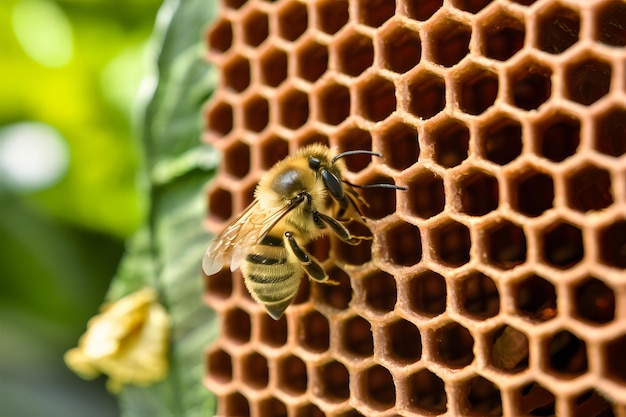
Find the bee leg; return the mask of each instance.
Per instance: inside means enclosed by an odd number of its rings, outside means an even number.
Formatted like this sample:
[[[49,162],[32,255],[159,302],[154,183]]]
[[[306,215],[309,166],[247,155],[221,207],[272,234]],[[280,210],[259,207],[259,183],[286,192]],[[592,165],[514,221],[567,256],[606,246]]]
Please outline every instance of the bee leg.
[[[314,257],[307,253],[307,251],[298,244],[291,232],[288,231],[283,234],[286,242],[285,246],[298,260],[311,279],[325,284],[334,285],[339,285],[337,281],[330,280],[324,269]]]
[[[365,240],[371,240],[373,237],[361,236],[354,236],[350,234],[350,231],[337,220],[331,217],[324,214],[318,212],[314,212],[314,216],[316,216],[323,222],[328,225],[335,234],[343,241],[347,243],[352,245],[356,245]]]

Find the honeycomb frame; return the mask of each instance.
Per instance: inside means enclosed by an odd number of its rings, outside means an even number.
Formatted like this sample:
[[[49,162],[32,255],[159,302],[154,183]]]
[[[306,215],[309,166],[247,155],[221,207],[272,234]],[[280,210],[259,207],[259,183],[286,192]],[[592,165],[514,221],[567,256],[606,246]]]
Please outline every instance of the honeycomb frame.
[[[626,2],[619,0],[433,0],[416,2],[408,0],[221,0],[220,14],[207,33],[207,58],[221,70],[221,83],[205,109],[205,142],[221,150],[224,158],[220,171],[207,190],[206,228],[216,234],[251,202],[257,181],[276,162],[309,143],[323,143],[343,150],[366,149],[381,152],[384,158],[357,157],[347,160],[347,179],[359,185],[382,180],[409,187],[407,191],[380,190],[363,193],[373,241],[352,248],[327,236],[309,247],[339,286],[329,287],[303,280],[298,297],[279,321],[273,321],[247,293],[240,273],[225,270],[205,279],[205,302],[218,312],[221,328],[219,339],[207,349],[205,385],[218,396],[218,416],[378,416],[463,415],[550,416],[626,415],[626,309]]]

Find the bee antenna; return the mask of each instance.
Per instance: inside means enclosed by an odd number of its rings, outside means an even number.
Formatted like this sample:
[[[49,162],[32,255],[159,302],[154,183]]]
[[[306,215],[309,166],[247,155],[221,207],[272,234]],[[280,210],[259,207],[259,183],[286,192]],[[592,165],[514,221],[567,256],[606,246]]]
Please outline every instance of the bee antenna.
[[[384,156],[381,154],[376,152],[365,150],[352,150],[350,151],[346,151],[339,154],[332,158],[331,163],[332,164],[334,164],[337,160],[346,156],[358,154],[367,154],[376,156],[380,157]]]
[[[408,190],[408,187],[404,186],[400,186],[393,184],[384,183],[380,183],[361,185],[354,184],[349,182],[345,180],[342,180],[344,183],[356,188],[366,189],[371,188],[384,188],[400,190]]]

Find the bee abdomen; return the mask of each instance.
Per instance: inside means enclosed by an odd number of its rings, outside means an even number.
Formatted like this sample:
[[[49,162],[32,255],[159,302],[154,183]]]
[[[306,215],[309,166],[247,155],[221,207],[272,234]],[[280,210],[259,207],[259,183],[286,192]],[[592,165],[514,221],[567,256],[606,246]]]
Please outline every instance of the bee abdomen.
[[[269,265],[284,264],[286,259],[281,259],[270,257],[260,254],[248,254],[246,257],[246,261],[257,265]]]

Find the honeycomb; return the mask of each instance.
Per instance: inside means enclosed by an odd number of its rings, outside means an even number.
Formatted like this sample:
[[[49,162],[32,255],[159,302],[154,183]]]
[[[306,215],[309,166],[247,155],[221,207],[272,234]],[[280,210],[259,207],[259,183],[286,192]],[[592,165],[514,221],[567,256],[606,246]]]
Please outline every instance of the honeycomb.
[[[390,182],[408,187],[408,191],[362,190],[370,205],[365,212],[374,240],[354,247],[327,236],[309,247],[339,286],[331,287],[303,280],[299,295],[280,320],[274,322],[246,291],[240,273],[226,270],[205,279],[205,301],[218,312],[222,333],[206,352],[206,386],[218,396],[218,416],[551,416],[626,416],[626,29],[626,1],[525,0],[280,0],[222,0],[218,20],[207,30],[208,59],[221,70],[221,83],[205,109],[205,141],[223,152],[222,169],[206,191],[209,210],[204,225],[217,234],[252,201],[255,186],[266,169],[304,145],[319,142],[344,150],[366,149],[384,153],[383,159],[362,155],[346,158],[349,181],[359,184]],[[349,225],[359,233],[367,233],[367,227],[356,223]]]

